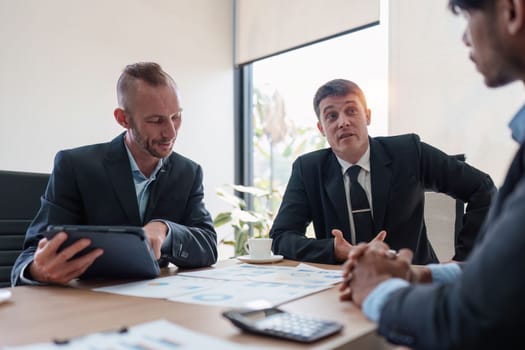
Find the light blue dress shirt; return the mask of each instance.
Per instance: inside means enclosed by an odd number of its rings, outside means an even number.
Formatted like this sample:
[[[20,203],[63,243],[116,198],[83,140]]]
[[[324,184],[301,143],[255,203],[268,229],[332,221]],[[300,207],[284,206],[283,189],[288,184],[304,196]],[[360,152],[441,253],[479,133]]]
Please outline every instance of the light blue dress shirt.
[[[512,134],[512,138],[521,145],[525,142],[525,105],[521,107],[521,108],[516,114],[510,122],[509,125],[510,130],[511,128]]]
[[[139,210],[141,221],[143,221],[146,208],[149,199],[151,183],[156,180],[158,174],[164,163],[164,159],[162,157],[159,161],[156,167],[152,173],[150,177],[146,177],[140,170],[131,152],[126,144],[125,145],[126,149],[130,163],[136,193]]]
[[[128,156],[130,163],[137,199],[141,221],[143,221],[151,190],[150,184],[155,181],[164,164],[164,158],[160,158],[158,163],[156,167],[149,178],[144,175],[140,170],[131,152],[126,144],[124,143]],[[162,222],[167,226],[168,230],[166,234],[168,236],[171,232],[171,227],[166,220],[158,219],[153,219],[152,221],[158,221]]]

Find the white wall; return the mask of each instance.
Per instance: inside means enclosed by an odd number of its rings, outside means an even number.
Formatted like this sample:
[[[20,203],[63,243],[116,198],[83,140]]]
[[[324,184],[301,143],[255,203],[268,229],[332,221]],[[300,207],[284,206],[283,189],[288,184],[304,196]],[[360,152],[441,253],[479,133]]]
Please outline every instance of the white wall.
[[[214,194],[216,186],[233,182],[233,82],[232,59],[232,0],[96,0],[90,1],[68,0],[0,0],[0,169],[46,172],[51,172],[54,154],[61,149],[110,140],[122,130],[113,119],[112,112],[116,105],[115,83],[124,65],[138,61],[156,61],[175,78],[180,88],[184,110],[182,129],[174,149],[200,163],[204,170],[204,182],[207,206],[214,216],[224,204]]]
[[[111,114],[116,105],[115,84],[122,68],[128,63],[147,60],[157,61],[173,76],[180,86],[184,111],[183,126],[175,147],[177,151],[199,162],[204,168],[207,206],[214,215],[226,207],[215,195],[215,188],[222,184],[233,182],[233,131],[232,0],[95,0],[88,2],[76,0],[0,0],[0,169],[51,172],[53,155],[60,149],[109,140],[121,131]],[[447,12],[446,1],[390,0],[389,11],[389,134],[416,132],[426,141],[450,153],[466,153],[469,162],[492,175],[496,183],[500,184],[516,146],[510,139],[506,123],[523,102],[522,86],[516,85],[491,91],[483,85],[481,76],[476,72],[460,39],[465,21]]]
[[[516,147],[510,136],[507,126],[508,122],[524,101],[523,87],[519,84],[493,90],[486,88],[482,77],[468,58],[468,49],[462,44],[461,37],[465,23],[463,18],[452,15],[446,7],[447,1],[391,0],[389,7],[390,14],[389,21],[389,50],[390,94],[389,135],[411,132],[418,133],[423,140],[440,148],[450,154],[465,153],[468,162],[490,174],[498,187],[502,182]]]

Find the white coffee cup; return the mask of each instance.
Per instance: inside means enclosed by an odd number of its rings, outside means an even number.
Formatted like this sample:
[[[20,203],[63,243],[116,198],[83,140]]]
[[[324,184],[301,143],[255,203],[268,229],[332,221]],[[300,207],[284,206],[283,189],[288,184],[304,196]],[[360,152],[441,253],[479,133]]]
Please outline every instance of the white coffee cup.
[[[249,238],[245,245],[246,250],[248,251],[251,258],[257,259],[261,259],[268,258],[272,256],[271,245],[272,247],[272,238]]]

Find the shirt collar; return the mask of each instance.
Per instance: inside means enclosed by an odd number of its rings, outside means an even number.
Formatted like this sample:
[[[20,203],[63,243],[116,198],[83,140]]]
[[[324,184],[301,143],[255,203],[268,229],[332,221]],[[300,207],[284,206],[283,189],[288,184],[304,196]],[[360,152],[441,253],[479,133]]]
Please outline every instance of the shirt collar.
[[[511,129],[512,133],[512,138],[517,142],[522,145],[525,141],[525,105],[521,107],[521,108],[515,115],[512,119],[509,124],[509,128]]]
[[[127,152],[130,163],[132,174],[136,174],[141,176],[142,178],[147,179],[148,179],[140,170],[130,150],[126,144],[124,141],[124,144]],[[156,167],[149,178],[154,180],[155,179],[157,174],[163,165],[164,161],[164,158],[160,158],[158,163]]]
[[[345,174],[349,167],[353,166],[354,165],[358,165],[363,169],[368,172],[370,172],[370,144],[368,143],[367,149],[360,159],[354,164],[348,162],[336,156],[337,159],[340,165],[341,165],[342,173]]]

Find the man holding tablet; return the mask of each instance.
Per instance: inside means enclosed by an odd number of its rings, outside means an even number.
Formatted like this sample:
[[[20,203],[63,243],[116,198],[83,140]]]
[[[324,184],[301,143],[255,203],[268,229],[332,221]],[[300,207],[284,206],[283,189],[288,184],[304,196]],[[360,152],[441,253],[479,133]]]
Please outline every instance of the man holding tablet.
[[[66,284],[83,274],[104,251],[95,249],[84,255],[75,256],[91,244],[90,239],[81,239],[66,247],[61,247],[67,238],[67,233],[61,232],[50,239],[44,238],[42,234],[49,225],[141,226],[161,267],[169,262],[181,267],[198,267],[213,265],[217,259],[217,240],[211,217],[203,202],[202,168],[194,162],[172,151],[181,123],[181,108],[176,83],[157,63],[135,63],[125,68],[117,83],[118,108],[114,111],[114,118],[126,131],[109,142],[60,151],[56,156],[53,170],[45,193],[41,199],[40,210],[28,229],[23,250],[14,265],[11,278],[13,285],[45,283]]]

